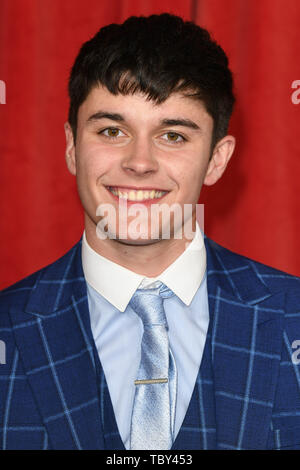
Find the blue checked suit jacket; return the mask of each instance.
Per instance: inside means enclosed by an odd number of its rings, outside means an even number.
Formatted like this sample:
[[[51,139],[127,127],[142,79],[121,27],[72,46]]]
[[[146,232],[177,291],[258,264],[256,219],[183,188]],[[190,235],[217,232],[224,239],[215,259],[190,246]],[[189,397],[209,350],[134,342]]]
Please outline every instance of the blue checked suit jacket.
[[[86,287],[81,264],[81,240],[60,259],[0,293],[0,339],[6,345],[5,364],[0,364],[0,449],[95,449],[122,448],[114,417],[108,392],[103,393],[106,384],[101,365],[96,355],[90,327]],[[216,426],[216,436],[213,447],[217,449],[300,449],[300,366],[292,357],[292,343],[300,338],[300,279],[231,252],[205,237],[207,256],[207,284],[211,319],[208,340],[211,346],[213,397]],[[208,422],[207,407],[199,405],[200,381],[198,377],[193,400],[189,408],[190,418],[186,419],[177,443],[180,449],[208,448],[204,423]],[[110,448],[105,442],[104,426],[111,428],[116,439]],[[203,437],[202,441],[193,438],[197,432]],[[200,422],[192,417],[198,415]]]

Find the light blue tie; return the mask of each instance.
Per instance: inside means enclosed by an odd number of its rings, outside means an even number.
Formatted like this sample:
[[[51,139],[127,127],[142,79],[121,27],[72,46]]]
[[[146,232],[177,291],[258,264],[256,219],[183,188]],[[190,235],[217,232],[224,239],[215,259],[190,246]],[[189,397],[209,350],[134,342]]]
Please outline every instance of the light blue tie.
[[[167,450],[172,447],[174,431],[177,381],[177,374],[175,361],[169,346],[167,321],[162,300],[175,294],[163,284],[154,289],[138,289],[133,296],[129,304],[142,321],[144,328],[141,347],[141,359],[137,379],[135,383],[135,393],[131,424],[131,442],[130,449],[135,450]]]

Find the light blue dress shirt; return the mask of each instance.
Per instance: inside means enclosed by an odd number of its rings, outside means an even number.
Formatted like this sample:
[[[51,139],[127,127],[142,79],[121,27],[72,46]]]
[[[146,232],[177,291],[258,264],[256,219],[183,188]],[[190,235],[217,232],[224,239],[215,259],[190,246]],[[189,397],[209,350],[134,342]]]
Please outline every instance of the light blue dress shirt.
[[[206,253],[202,234],[197,224],[195,237],[185,250],[165,271],[155,278],[149,278],[135,273],[111,261],[95,252],[88,244],[84,232],[82,247],[82,259],[84,275],[87,283],[88,300],[92,332],[106,379],[120,435],[126,449],[129,449],[131,416],[135,389],[134,381],[136,377],[140,361],[140,354],[143,329],[141,320],[128,305],[131,298],[137,288],[155,287],[156,282],[161,281],[174,292],[175,296],[164,300],[164,306],[169,327],[169,341],[176,363],[178,375],[178,382],[175,424],[175,438],[180,429],[190,401],[202,358],[209,321],[209,315],[206,276]]]

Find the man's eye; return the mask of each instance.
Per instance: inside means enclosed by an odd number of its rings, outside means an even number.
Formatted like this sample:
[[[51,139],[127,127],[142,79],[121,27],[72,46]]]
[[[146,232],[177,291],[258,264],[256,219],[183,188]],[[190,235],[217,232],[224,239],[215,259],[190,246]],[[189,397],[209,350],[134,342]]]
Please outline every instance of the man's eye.
[[[169,142],[175,143],[175,144],[184,142],[186,139],[181,135],[177,133],[173,132],[169,132],[163,135],[168,137],[166,138],[168,139],[163,139],[166,140]]]
[[[119,137],[120,137],[120,133],[122,133],[124,135],[121,130],[117,128],[113,128],[112,127],[104,129],[103,130],[98,132],[98,134],[104,135],[106,137],[112,139]]]

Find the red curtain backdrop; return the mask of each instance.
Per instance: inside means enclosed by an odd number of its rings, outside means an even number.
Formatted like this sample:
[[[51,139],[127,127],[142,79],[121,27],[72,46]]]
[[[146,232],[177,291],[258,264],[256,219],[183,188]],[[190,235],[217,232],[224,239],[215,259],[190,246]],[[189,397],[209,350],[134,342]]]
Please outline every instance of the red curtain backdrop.
[[[83,219],[74,178],[68,173],[64,158],[65,143],[63,126],[68,112],[67,83],[70,68],[82,42],[93,36],[96,31],[105,24],[124,21],[129,15],[145,15],[164,12],[179,14],[185,19],[192,19],[209,30],[227,52],[235,78],[237,103],[230,130],[237,139],[237,148],[224,176],[217,184],[202,191],[200,202],[205,202],[205,230],[208,236],[232,250],[293,274],[300,275],[299,222],[300,204],[298,193],[300,172],[299,135],[300,113],[300,93],[291,87],[293,82],[300,79],[300,0],[100,0],[0,0],[0,80],[6,84],[6,104],[0,99],[0,289],[5,287],[58,258],[80,239],[83,228]]]

